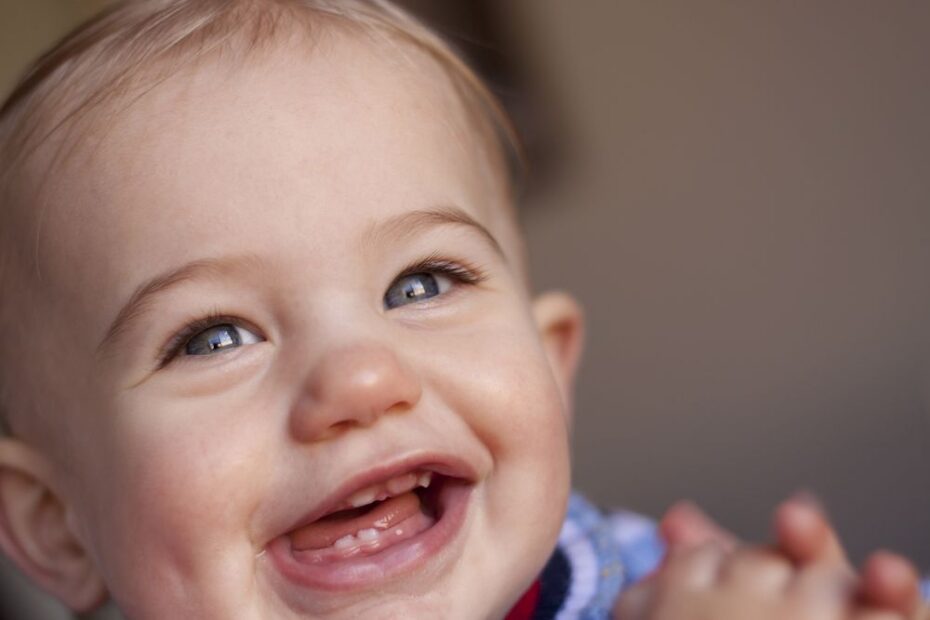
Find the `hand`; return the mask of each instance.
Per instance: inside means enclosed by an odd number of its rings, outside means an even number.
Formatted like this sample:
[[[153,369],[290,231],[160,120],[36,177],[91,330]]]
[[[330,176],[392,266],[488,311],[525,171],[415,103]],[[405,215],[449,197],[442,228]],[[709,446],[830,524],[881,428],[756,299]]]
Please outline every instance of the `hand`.
[[[623,594],[615,610],[615,617],[621,620],[796,620],[904,620],[907,616],[899,612],[884,610],[880,611],[855,603],[856,578],[838,565],[816,564],[798,568],[781,553],[767,549],[742,547],[732,552],[715,542],[671,550],[661,570]]]
[[[816,501],[807,495],[800,495],[780,505],[775,512],[774,523],[776,548],[798,566],[821,564],[842,567],[850,573],[855,573],[834,530]],[[917,574],[910,562],[898,555],[881,551],[870,556],[860,571],[860,580],[856,595],[861,603],[875,608],[900,612],[908,618],[930,617],[921,604]],[[722,529],[693,504],[682,502],[672,507],[661,521],[660,530],[670,549],[682,549],[712,541],[727,549],[734,549],[738,543],[736,537]]]
[[[778,506],[774,514],[773,525],[777,547],[791,560],[800,564],[821,562],[842,565],[851,566],[834,530],[816,501],[811,496],[800,494]],[[719,526],[695,505],[689,502],[680,502],[672,507],[660,521],[660,530],[663,538],[670,548],[688,547],[697,544],[713,541],[731,550],[740,543],[736,537]]]

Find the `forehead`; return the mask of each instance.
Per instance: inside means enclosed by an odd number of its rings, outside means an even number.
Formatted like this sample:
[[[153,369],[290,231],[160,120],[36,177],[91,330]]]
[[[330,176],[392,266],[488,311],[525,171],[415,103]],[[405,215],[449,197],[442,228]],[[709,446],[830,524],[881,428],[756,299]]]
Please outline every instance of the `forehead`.
[[[40,268],[52,283],[69,288],[87,298],[126,297],[139,280],[177,264],[231,251],[262,254],[298,231],[311,232],[313,244],[305,236],[301,250],[326,261],[326,251],[342,253],[344,242],[373,222],[406,210],[455,205],[492,228],[503,226],[506,196],[500,178],[501,170],[469,122],[463,106],[442,69],[418,50],[395,41],[374,43],[359,36],[335,35],[318,37],[314,45],[294,45],[242,63],[213,60],[169,78],[99,124],[98,133],[66,166],[49,190],[39,240]],[[74,257],[80,257],[81,270],[74,272]]]
[[[373,44],[360,37],[330,35],[317,40],[314,46],[289,48],[242,67],[218,61],[178,77],[147,94],[120,116],[89,160],[96,175],[83,178],[93,190],[135,198],[140,189],[149,200],[134,201],[133,214],[150,210],[152,184],[165,191],[176,187],[200,197],[234,188],[267,197],[252,206],[271,210],[276,204],[288,202],[287,196],[276,195],[275,188],[301,189],[306,213],[340,211],[347,216],[352,202],[366,198],[360,190],[378,184],[380,193],[390,188],[409,191],[412,187],[443,187],[453,191],[485,189],[479,143],[467,122],[463,107],[442,70],[420,53],[399,43]],[[308,200],[318,194],[341,196],[342,202]],[[115,212],[95,210],[113,220],[126,213],[124,204]],[[188,217],[196,214],[179,200],[174,203]],[[428,166],[435,179],[415,174]]]

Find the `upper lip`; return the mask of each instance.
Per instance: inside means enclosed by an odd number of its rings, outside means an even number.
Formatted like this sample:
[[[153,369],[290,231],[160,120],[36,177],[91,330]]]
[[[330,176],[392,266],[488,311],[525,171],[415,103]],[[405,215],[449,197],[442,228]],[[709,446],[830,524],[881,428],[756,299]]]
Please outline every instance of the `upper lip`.
[[[460,457],[448,454],[430,453],[420,453],[377,464],[348,479],[339,485],[308,512],[288,527],[284,532],[290,532],[311,523],[336,510],[342,506],[346,498],[358,491],[374,484],[417,469],[434,472],[443,476],[462,479],[468,482],[475,482],[479,477],[473,466]]]

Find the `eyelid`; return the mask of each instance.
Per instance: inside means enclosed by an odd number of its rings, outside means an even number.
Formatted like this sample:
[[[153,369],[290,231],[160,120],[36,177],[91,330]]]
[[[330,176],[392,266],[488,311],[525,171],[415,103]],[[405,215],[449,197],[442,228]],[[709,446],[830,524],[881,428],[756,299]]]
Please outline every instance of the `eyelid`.
[[[229,324],[255,332],[264,338],[263,332],[250,322],[237,316],[222,313],[218,310],[214,310],[199,318],[190,321],[173,335],[160,349],[157,358],[156,370],[163,368],[176,358],[187,341],[202,331],[221,324]],[[433,273],[442,274],[460,284],[475,285],[485,281],[488,276],[484,269],[465,260],[447,258],[437,252],[424,258],[414,261],[401,270],[393,280],[392,284],[405,277],[419,273]]]
[[[458,293],[464,292],[466,288],[477,286],[488,278],[484,270],[466,261],[456,260],[443,257],[438,254],[434,254],[410,264],[395,277],[382,295],[382,306],[385,311],[392,311],[407,307],[418,309],[424,309],[449,301]],[[399,297],[395,291],[396,287],[403,286],[406,280],[426,276],[437,280],[438,289],[432,294],[419,298],[411,298],[408,290]]]
[[[465,284],[479,284],[487,279],[487,274],[482,268],[463,260],[458,260],[446,258],[437,253],[413,262],[403,269],[399,273],[393,280],[392,284],[405,277],[420,273],[439,273]]]
[[[200,318],[190,321],[170,338],[160,350],[156,369],[162,369],[177,357],[183,347],[192,337],[205,330],[218,325],[228,324],[255,332],[263,338],[262,332],[251,323],[237,316],[223,314],[218,311],[213,311]]]

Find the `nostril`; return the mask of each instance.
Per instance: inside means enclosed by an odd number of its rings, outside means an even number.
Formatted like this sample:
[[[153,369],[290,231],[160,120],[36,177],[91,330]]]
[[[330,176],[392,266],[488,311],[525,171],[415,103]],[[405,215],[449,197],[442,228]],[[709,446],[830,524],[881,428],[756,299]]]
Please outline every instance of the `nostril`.
[[[354,422],[347,420],[343,420],[335,423],[330,426],[331,431],[341,432],[347,430],[356,425]]]
[[[400,401],[386,409],[386,413],[405,413],[413,409],[413,404],[406,401]]]

